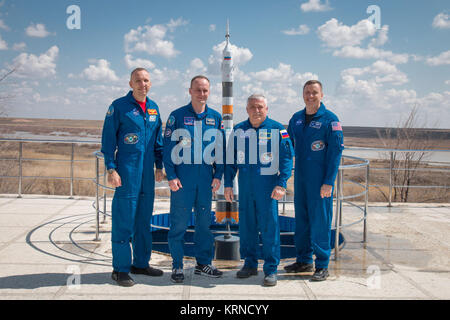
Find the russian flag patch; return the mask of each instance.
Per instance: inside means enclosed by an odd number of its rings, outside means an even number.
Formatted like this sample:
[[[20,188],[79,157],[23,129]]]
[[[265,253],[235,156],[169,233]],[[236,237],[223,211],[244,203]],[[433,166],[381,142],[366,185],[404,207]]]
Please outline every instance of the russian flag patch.
[[[287,131],[285,130],[280,130],[280,133],[282,137],[282,139],[285,139],[290,137]]]

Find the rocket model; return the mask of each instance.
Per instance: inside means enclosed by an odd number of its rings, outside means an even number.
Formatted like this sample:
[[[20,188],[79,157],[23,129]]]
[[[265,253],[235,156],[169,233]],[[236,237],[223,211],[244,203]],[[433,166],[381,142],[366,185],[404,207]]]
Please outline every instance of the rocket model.
[[[227,145],[233,130],[233,71],[234,67],[233,65],[231,45],[229,40],[230,36],[229,31],[229,24],[227,20],[226,43],[223,53],[223,59],[221,67],[222,77],[222,108],[223,128],[226,140],[226,145]],[[222,182],[221,187],[218,193],[219,199],[216,204],[216,221],[219,223],[229,222],[238,223],[239,219],[237,202],[229,203],[224,200],[223,184]],[[237,189],[236,182],[233,189],[235,193]],[[235,199],[237,199],[235,194]]]

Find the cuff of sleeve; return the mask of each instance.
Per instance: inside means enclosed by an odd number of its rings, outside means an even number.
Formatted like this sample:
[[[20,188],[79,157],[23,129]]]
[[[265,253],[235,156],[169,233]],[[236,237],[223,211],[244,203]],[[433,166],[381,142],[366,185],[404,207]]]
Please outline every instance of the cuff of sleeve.
[[[279,181],[277,184],[277,186],[279,186],[286,189],[287,185],[285,181]]]

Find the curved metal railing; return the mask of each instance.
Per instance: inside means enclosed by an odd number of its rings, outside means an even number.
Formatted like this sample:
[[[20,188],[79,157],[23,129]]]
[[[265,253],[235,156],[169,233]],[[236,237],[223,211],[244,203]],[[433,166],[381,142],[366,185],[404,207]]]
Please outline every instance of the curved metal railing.
[[[358,223],[363,222],[363,242],[366,243],[367,239],[367,217],[368,201],[369,179],[369,160],[351,156],[343,156],[343,160],[348,159],[360,162],[355,164],[341,164],[338,171],[335,193],[336,206],[334,212],[335,219],[335,224],[332,228],[335,232],[336,237],[335,242],[335,259],[338,259],[339,249],[339,236],[340,230]],[[114,191],[114,189],[108,186],[106,182],[106,170],[105,166],[100,174],[100,162],[103,158],[103,154],[99,151],[94,152],[96,159],[96,176],[94,180],[96,187],[96,199],[93,205],[97,213],[96,220],[96,239],[98,241],[100,225],[100,215],[103,214],[103,218],[110,216],[106,209],[106,205],[107,199],[106,190]],[[356,194],[344,195],[343,188],[344,181],[343,176],[344,170],[356,169],[354,168],[366,168],[365,184],[349,180],[345,180],[345,182],[354,184],[364,188],[362,192]],[[343,213],[342,208],[343,202],[357,208],[362,211],[362,217],[356,221],[343,225],[342,220]],[[362,207],[348,200],[364,196],[364,206]],[[283,205],[283,210],[286,203],[293,203],[293,200],[287,200],[286,196],[278,202]],[[227,230],[225,231],[215,230],[214,233],[236,233],[238,232]],[[281,235],[293,235],[295,232],[282,232]],[[168,186],[156,187],[156,189],[168,189]],[[103,210],[100,209],[100,202],[103,201]],[[103,188],[103,193],[101,196],[99,188]],[[164,227],[151,225],[156,227],[164,229]]]

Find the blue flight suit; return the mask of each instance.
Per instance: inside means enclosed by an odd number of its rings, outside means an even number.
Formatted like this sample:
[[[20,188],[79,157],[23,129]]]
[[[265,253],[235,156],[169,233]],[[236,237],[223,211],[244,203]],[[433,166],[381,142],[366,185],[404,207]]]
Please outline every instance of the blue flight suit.
[[[264,261],[263,268],[265,275],[276,274],[280,259],[280,234],[278,212],[278,201],[271,198],[271,194],[276,186],[286,187],[287,181],[290,177],[292,172],[294,150],[286,130],[283,125],[267,117],[258,128],[253,128],[249,120],[240,123],[234,127],[234,145],[229,143],[227,151],[227,160],[225,168],[225,187],[233,187],[233,180],[238,170],[239,204],[239,222],[240,250],[241,258],[245,259],[244,268],[257,268],[258,264],[259,238],[258,232],[260,232],[263,246],[262,250]],[[233,155],[234,159],[230,165],[229,153]]]
[[[114,272],[129,272],[132,263],[136,268],[147,268],[150,259],[152,248],[152,235],[150,231],[150,226],[153,209],[155,180],[154,173],[154,166],[162,170],[162,154],[163,148],[162,125],[158,105],[147,97],[145,114],[130,91],[127,95],[114,101],[109,108],[105,118],[102,136],[102,146],[101,150],[104,155],[105,165],[107,169],[115,168],[121,179],[122,186],[116,188],[112,204],[112,251]],[[133,250],[133,259],[130,244],[131,239]]]
[[[221,114],[207,106],[202,114],[197,114],[194,110],[191,103],[179,108],[171,113],[167,121],[164,136],[164,148],[163,159],[168,181],[178,178],[182,184],[182,188],[175,192],[171,191],[170,214],[170,229],[168,235],[168,242],[173,261],[173,269],[183,268],[184,244],[184,237],[191,215],[193,207],[195,214],[195,232],[194,236],[196,261],[200,264],[211,264],[214,253],[214,239],[210,229],[211,221],[212,182],[214,178],[222,179],[224,168],[223,162],[224,140],[221,128],[222,119]]]
[[[309,125],[305,125],[305,118],[306,108],[294,114],[289,122],[288,131],[293,143],[295,151],[294,200],[296,224],[295,239],[297,254],[296,258],[298,263],[313,263],[312,253],[316,255],[315,268],[328,268],[331,249],[330,242],[333,211],[333,197],[321,199],[320,192],[321,186],[325,184],[333,186],[336,178],[344,145],[342,128],[338,118],[321,103],[321,105]]]

